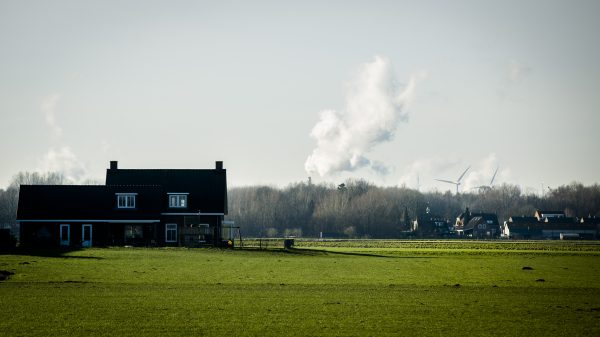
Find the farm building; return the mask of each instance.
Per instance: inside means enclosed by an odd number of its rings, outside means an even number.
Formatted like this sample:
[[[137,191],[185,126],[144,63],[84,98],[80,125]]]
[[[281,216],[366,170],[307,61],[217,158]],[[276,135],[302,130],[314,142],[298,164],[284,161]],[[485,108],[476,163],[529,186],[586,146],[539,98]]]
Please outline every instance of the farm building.
[[[227,211],[227,196],[226,171],[219,160],[214,169],[119,169],[117,161],[112,161],[106,173],[106,185],[21,185],[17,216],[17,220],[20,224],[20,245],[34,247],[81,247],[123,245],[148,246],[183,246],[220,245],[222,241],[222,223]]]
[[[511,239],[563,239],[570,238],[593,239],[597,238],[598,232],[598,223],[594,221],[596,218],[588,218],[587,223],[584,218],[580,219],[562,216],[550,217],[538,217],[537,211],[535,217],[511,217],[503,224],[502,236]]]

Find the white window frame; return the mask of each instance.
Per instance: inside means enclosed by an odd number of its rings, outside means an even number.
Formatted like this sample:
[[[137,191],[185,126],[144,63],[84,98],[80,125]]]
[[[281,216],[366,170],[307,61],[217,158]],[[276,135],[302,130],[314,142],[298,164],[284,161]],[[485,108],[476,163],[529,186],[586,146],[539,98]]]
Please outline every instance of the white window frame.
[[[59,229],[59,235],[60,245],[62,246],[66,246],[70,245],[70,224],[60,224]],[[67,237],[65,241],[65,239],[62,234],[63,234],[63,228],[67,227]]]
[[[165,224],[165,242],[177,242],[177,235],[178,229],[177,224],[171,223],[167,224]],[[171,231],[174,231],[175,233],[174,237],[176,238],[173,240],[169,240],[169,235],[167,234]]]
[[[91,224],[82,224],[82,245],[87,248],[92,247],[93,237],[93,225]],[[88,227],[89,229],[89,240],[86,241],[85,238],[85,228]]]
[[[117,199],[117,208],[122,209],[132,209],[136,208],[136,199],[137,193],[116,193]],[[121,200],[124,200],[123,205],[121,205]],[[130,201],[132,202],[127,202]]]
[[[187,208],[188,204],[188,194],[190,193],[166,193],[168,194],[169,204],[169,208]],[[185,204],[183,206],[179,205],[181,204],[181,200],[185,200]],[[171,201],[174,197],[176,202],[173,204]]]

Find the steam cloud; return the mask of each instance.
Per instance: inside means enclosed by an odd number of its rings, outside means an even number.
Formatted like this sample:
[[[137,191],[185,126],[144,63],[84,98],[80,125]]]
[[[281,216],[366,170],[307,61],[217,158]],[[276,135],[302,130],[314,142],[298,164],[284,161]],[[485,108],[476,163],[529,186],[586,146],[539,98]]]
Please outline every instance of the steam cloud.
[[[63,146],[57,149],[50,148],[40,161],[40,166],[37,170],[41,172],[56,172],[61,174],[68,183],[76,183],[83,180],[87,171],[85,165],[82,163],[68,146]],[[62,137],[63,131],[56,118],[56,110],[60,99],[60,95],[56,94],[45,96],[41,103],[40,109],[44,115],[46,123],[54,137],[60,141]]]
[[[82,181],[86,173],[86,167],[76,156],[69,147],[65,146],[58,149],[54,149],[52,148],[46,153],[41,162],[41,166],[40,170],[43,172],[57,172],[63,175],[66,181],[70,183],[76,183]]]
[[[60,95],[54,94],[45,97],[42,101],[40,108],[44,114],[47,125],[49,126],[54,136],[58,137],[62,136],[62,128],[58,124],[56,120],[56,107],[60,99]]]
[[[413,75],[406,86],[401,90],[395,79],[390,61],[386,58],[377,56],[374,61],[363,65],[354,80],[350,83],[346,99],[346,107],[343,111],[325,110],[320,113],[320,120],[313,128],[309,135],[317,141],[317,146],[305,162],[305,170],[309,173],[317,173],[321,176],[344,171],[354,171],[361,168],[369,168],[380,174],[388,173],[384,164],[367,158],[367,154],[378,144],[392,140],[395,132],[400,122],[406,122],[408,118],[405,108],[406,104],[412,99],[417,81],[425,76],[424,74]]]

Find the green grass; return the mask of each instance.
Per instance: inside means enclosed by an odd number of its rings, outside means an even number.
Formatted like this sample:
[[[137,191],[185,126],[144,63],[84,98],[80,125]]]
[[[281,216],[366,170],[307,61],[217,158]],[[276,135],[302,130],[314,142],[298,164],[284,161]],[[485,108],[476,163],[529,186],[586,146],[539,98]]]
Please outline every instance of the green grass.
[[[391,336],[403,335],[452,336],[520,336],[600,336],[600,246],[590,243],[582,250],[579,243],[530,242],[518,249],[472,242],[457,246],[455,241],[421,241],[388,243],[388,248],[374,242],[370,243],[325,246],[320,243],[286,252],[281,250],[153,249],[118,248],[81,250],[56,256],[0,255],[0,269],[14,272],[10,279],[0,282],[0,336],[63,336],[67,335],[106,336],[122,335],[211,336],[235,335],[250,336]],[[534,270],[522,270],[526,265]]]

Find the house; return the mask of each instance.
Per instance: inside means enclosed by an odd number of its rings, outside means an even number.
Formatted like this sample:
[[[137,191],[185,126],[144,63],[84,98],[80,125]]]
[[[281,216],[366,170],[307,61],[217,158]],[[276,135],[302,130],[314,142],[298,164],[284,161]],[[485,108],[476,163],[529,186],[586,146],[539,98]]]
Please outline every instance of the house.
[[[227,195],[226,172],[221,161],[217,161],[214,169],[119,169],[117,161],[112,161],[106,173],[106,185],[21,185],[17,216],[17,220],[20,224],[20,241],[22,246],[39,247],[81,247],[123,245],[146,246],[193,246],[222,244],[222,224],[227,211]]]
[[[597,230],[595,225],[588,223],[581,223],[577,218],[571,217],[564,217],[556,218],[548,217],[544,219],[542,231],[544,238],[553,239],[562,239],[565,234],[569,235],[572,238],[591,239],[595,239]]]
[[[494,213],[472,212],[468,207],[463,212],[457,216],[455,224],[455,230],[459,236],[466,236],[480,238],[494,238],[499,237],[502,231],[498,221],[497,215]]]
[[[600,218],[590,216],[588,217],[583,217],[578,220],[582,224],[586,224],[593,228],[594,226],[596,229],[596,238],[600,240]]]
[[[539,223],[538,219],[534,216],[535,217],[519,216],[514,216],[505,221],[502,230],[502,237],[506,238],[515,239],[540,239],[543,237],[542,232],[542,228]]]
[[[569,217],[565,217],[564,214],[560,216],[552,216],[542,217],[537,210],[534,217],[511,217],[504,223],[503,232],[503,237],[514,239],[560,239],[569,238],[592,239],[597,238],[599,228],[594,218],[580,219]]]
[[[469,237],[490,239],[499,237],[501,233],[501,228],[498,221],[497,215],[493,213],[471,213],[471,216],[468,222],[463,226],[462,230],[464,235]]]
[[[416,220],[413,223],[412,229],[413,233],[420,237],[447,237],[455,235],[453,227],[448,220],[438,216],[432,215],[428,206],[426,212],[418,216]]]

